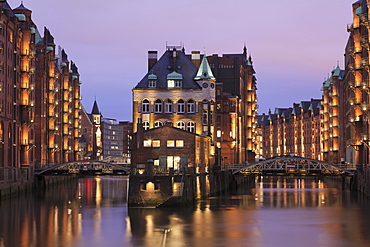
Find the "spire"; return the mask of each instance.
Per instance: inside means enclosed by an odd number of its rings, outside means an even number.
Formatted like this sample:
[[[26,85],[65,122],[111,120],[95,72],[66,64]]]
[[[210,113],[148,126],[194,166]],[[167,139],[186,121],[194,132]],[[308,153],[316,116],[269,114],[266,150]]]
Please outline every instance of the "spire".
[[[91,113],[91,114],[96,115],[100,115],[100,112],[97,104],[96,97],[95,99]]]
[[[214,77],[211,69],[208,62],[205,53],[203,57],[203,58],[197,73],[196,78],[195,76],[194,80],[208,79],[211,80],[215,80],[215,77]]]
[[[243,51],[244,58],[246,61],[247,57],[247,50],[245,42],[244,44]]]

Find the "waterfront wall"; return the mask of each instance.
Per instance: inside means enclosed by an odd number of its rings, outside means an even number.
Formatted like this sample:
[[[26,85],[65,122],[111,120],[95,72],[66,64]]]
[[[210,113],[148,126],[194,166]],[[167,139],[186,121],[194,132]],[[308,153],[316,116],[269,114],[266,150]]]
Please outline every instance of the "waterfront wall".
[[[353,185],[355,190],[359,191],[369,196],[370,196],[370,165],[357,165],[357,169],[355,173],[354,185]]]
[[[33,189],[34,185],[34,171],[33,167],[27,167],[23,167],[19,168],[12,167],[0,168],[0,199],[8,198],[10,197]]]

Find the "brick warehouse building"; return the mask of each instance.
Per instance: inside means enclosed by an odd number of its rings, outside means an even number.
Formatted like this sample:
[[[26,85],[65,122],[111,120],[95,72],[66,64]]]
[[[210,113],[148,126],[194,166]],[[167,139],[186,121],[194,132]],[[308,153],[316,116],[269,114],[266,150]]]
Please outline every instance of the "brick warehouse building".
[[[370,160],[370,143],[369,139],[370,127],[369,123],[370,113],[370,95],[369,97],[370,81],[369,71],[370,65],[369,55],[370,47],[369,30],[370,26],[369,11],[369,3],[365,0],[359,0],[352,4],[353,22],[347,26],[349,37],[345,49],[344,59],[345,69],[341,70],[338,66],[333,70],[330,77],[324,81],[322,89],[323,93],[320,105],[320,112],[319,117],[321,123],[315,128],[311,137],[304,137],[303,141],[306,142],[305,138],[312,139],[319,139],[318,143],[320,148],[319,153],[315,148],[314,153],[306,149],[305,152],[299,152],[296,154],[306,157],[314,156],[321,160],[335,164],[369,164]],[[268,142],[273,143],[279,141],[274,139],[270,141],[267,139],[263,141],[263,153],[266,158],[278,154],[268,150],[272,147]],[[267,124],[262,130],[265,139],[272,137],[267,133],[278,126],[271,126],[278,123],[275,121],[270,121],[270,128]],[[267,121],[264,116],[260,116],[261,120]],[[284,155],[290,153],[279,152]],[[285,135],[290,133],[288,129]],[[299,124],[305,126],[303,122]]]
[[[8,193],[13,188],[21,188],[33,180],[34,165],[46,166],[61,162],[71,161],[78,158],[79,121],[80,99],[80,86],[78,70],[75,64],[67,59],[66,53],[61,49],[57,49],[53,38],[48,29],[44,28],[43,38],[32,19],[32,11],[28,9],[22,4],[13,10],[6,1],[0,3],[0,133],[0,187],[1,193]]]
[[[204,173],[209,171],[210,167],[210,158],[211,136],[201,135],[178,128],[173,127],[171,123],[167,121],[165,125],[147,130],[142,127],[140,120],[137,127],[138,131],[132,135],[132,141],[130,141],[132,158],[131,162],[132,168],[136,168],[140,171],[144,171],[147,167],[149,159],[153,161],[155,174],[164,173],[169,172],[172,168],[175,173],[179,172],[183,169],[192,168],[195,173]]]
[[[213,163],[220,164],[243,163],[253,161],[255,149],[254,140],[257,108],[256,83],[251,58],[247,58],[246,47],[242,54],[224,54],[222,58],[215,55],[207,57],[201,56],[199,51],[192,51],[190,55],[185,55],[185,49],[180,47],[168,46],[166,51],[161,58],[157,61],[157,51],[148,51],[148,72],[133,90],[133,133],[137,131],[137,122],[142,120],[142,125],[145,130],[162,126],[167,122],[171,122],[175,127],[201,135],[210,136],[211,140],[210,154]]]

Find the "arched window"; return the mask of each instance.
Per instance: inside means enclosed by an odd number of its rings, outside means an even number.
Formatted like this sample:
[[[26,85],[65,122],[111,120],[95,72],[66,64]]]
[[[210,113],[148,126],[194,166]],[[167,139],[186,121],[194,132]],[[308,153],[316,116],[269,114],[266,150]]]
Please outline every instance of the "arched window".
[[[194,113],[195,111],[195,104],[194,100],[190,99],[189,101],[188,99],[187,106],[187,112],[190,113]]]
[[[155,102],[155,113],[162,113],[162,101],[159,99],[158,98]]]
[[[150,126],[148,121],[144,121],[143,124],[143,126],[144,130],[148,130]]]
[[[187,125],[187,131],[194,133],[195,133],[195,123],[193,122],[188,122]]]
[[[177,122],[177,128],[185,130],[185,122],[181,121],[179,122]]]
[[[143,100],[142,105],[142,113],[148,113],[150,112],[149,108],[150,110],[150,103],[148,99],[144,99],[146,100]]]
[[[180,113],[184,113],[185,111],[185,104],[184,100],[180,99],[177,104],[177,112]]]
[[[165,113],[172,113],[172,101],[169,99],[168,98],[165,102]]]
[[[160,121],[156,121],[154,124],[154,126],[155,128],[163,126],[163,123]]]

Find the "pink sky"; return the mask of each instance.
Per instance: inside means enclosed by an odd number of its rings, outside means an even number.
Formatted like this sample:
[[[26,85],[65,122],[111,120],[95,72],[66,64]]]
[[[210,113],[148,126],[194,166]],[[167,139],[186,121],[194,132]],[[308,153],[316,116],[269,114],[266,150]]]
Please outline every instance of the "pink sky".
[[[160,57],[165,49],[166,42],[170,45],[185,44],[186,53],[196,50],[203,52],[205,47],[207,54],[241,53],[245,42],[252,56],[257,77],[259,113],[263,113],[276,107],[290,107],[293,103],[314,98],[321,98],[321,84],[338,62],[343,69],[344,48],[349,35],[346,29],[347,24],[352,22],[352,4],[355,0],[217,0],[189,0],[183,1],[159,0],[155,1],[149,0],[130,1],[122,0],[23,0],[23,5],[33,11],[33,19],[41,32],[45,25],[55,38],[55,43],[63,47],[69,56],[78,65],[82,83],[81,92],[85,109],[90,113],[95,96],[104,117],[113,118],[120,120],[132,120],[131,107],[131,89],[140,81],[147,71],[147,50],[157,50]],[[20,0],[7,0],[13,9],[20,5]]]

